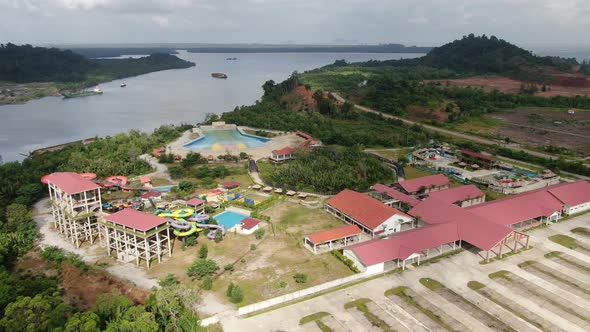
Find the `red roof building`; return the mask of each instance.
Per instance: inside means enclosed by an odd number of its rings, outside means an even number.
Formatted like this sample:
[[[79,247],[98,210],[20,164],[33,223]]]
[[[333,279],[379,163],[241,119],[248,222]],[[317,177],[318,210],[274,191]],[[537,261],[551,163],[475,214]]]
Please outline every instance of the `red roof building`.
[[[413,206],[417,205],[420,201],[413,197],[405,194],[400,191],[387,186],[382,184],[376,184],[370,188],[380,193],[385,194],[391,198],[396,200],[407,204]]]
[[[152,180],[151,179],[149,176],[141,176],[140,179],[140,183],[144,184],[149,183],[151,183]]]
[[[552,220],[556,220],[561,217],[561,212],[563,208],[563,203],[546,191],[533,191],[484,203],[466,208],[470,212],[480,217],[488,219],[499,224],[519,229],[528,228],[545,221]]]
[[[186,202],[187,205],[195,207],[205,204],[206,202],[205,200],[198,198],[192,198]]]
[[[429,193],[428,196],[436,198],[444,202],[452,204],[456,204],[463,207],[479,204],[485,202],[485,193],[480,190],[476,185],[470,184],[469,185],[459,186],[444,190]]]
[[[318,247],[324,246],[326,250],[331,250],[335,249],[334,243],[336,246],[343,245],[345,246],[350,244],[354,241],[359,239],[362,231],[357,225],[347,225],[345,226],[311,234],[304,238],[304,243],[310,247],[315,254],[317,251]]]
[[[236,188],[240,186],[240,183],[236,181],[226,181],[219,184],[225,189],[232,189]]]
[[[295,149],[290,147],[286,147],[281,149],[271,151],[271,155],[270,160],[276,162],[280,162],[294,159],[295,157]]]
[[[141,199],[148,200],[151,198],[152,199],[156,199],[161,198],[162,194],[160,192],[156,191],[148,191],[140,196]]]
[[[481,160],[487,163],[492,163],[496,161],[496,159],[490,156],[486,155],[476,152],[468,150],[460,150],[460,153],[463,155],[474,158],[480,160]]]
[[[586,181],[576,181],[578,182],[562,183],[547,187],[546,190],[562,202],[565,206],[565,212],[569,215],[578,213],[590,210],[590,182]]]
[[[124,209],[120,211],[103,217],[103,220],[123,227],[142,232],[146,232],[167,223],[167,220],[164,218],[132,209]]]
[[[373,236],[382,236],[401,231],[401,224],[406,223],[410,223],[414,220],[410,216],[396,209],[386,205],[379,201],[364,194],[346,189],[326,201],[326,211],[332,214],[350,224],[355,224],[365,231]]]
[[[451,182],[445,175],[439,174],[435,174],[433,175],[398,182],[398,183],[395,185],[404,190],[406,194],[412,195],[425,194],[436,191],[450,188]]]
[[[99,185],[82,176],[77,173],[71,172],[61,172],[57,173],[53,173],[43,177],[43,181],[47,181],[48,185],[50,183],[54,185],[67,194],[71,195],[88,191],[101,188]]]
[[[255,219],[251,218],[246,218],[241,221],[242,229],[249,230],[250,230],[258,225],[259,225],[259,221]]]

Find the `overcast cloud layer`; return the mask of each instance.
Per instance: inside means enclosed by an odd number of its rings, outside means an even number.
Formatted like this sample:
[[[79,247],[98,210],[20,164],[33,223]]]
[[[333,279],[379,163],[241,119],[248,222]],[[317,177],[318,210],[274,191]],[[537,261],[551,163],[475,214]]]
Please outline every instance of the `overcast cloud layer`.
[[[588,44],[587,33],[590,29],[590,0],[351,0],[0,0],[0,42],[7,42],[40,44],[53,43],[157,43],[161,42],[220,43],[269,43],[344,44],[397,42],[427,46],[438,45],[470,33],[494,35],[522,45],[565,45]]]

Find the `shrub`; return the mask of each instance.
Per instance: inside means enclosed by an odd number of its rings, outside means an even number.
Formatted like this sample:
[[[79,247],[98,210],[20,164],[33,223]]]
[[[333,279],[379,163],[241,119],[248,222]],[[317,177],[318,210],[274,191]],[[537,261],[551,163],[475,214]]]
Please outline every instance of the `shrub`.
[[[162,287],[174,286],[175,285],[179,283],[176,277],[172,274],[168,274],[166,277],[159,281],[159,285]]]
[[[208,255],[208,248],[206,244],[203,244],[200,248],[198,253],[198,257],[202,259],[206,259]]]
[[[184,238],[183,245],[184,248],[189,247],[195,246],[197,243],[197,236],[193,234]]]
[[[223,239],[223,234],[221,230],[222,229],[217,229],[215,232],[214,242],[215,241],[217,243],[221,242]]]
[[[234,265],[232,264],[227,264],[224,266],[224,270],[226,271],[230,271],[230,272],[234,271]]]
[[[254,251],[258,248],[257,247],[255,244],[251,244],[250,246],[250,250],[253,251]]]
[[[253,233],[256,239],[260,239],[264,236],[265,232],[265,230],[263,229],[258,229]]]
[[[279,287],[281,288],[285,288],[289,285],[288,284],[286,281],[282,281],[279,283]]]
[[[306,274],[302,273],[296,273],[293,277],[296,283],[306,283],[308,280],[308,276]]]
[[[197,279],[201,279],[206,276],[209,276],[215,273],[219,268],[219,267],[215,261],[208,259],[199,259],[190,266],[187,271],[187,275],[191,277],[197,277]]]
[[[231,283],[230,281],[230,283],[227,288],[226,292],[226,296],[229,297],[231,296],[232,291],[235,286],[232,281]]]
[[[229,297],[229,298],[231,302],[236,304],[242,302],[243,300],[243,292],[240,286],[238,285],[234,285],[231,290]]]
[[[201,284],[202,289],[207,290],[211,290],[212,288],[212,280],[210,276],[205,276],[203,280],[202,285]]]
[[[335,256],[335,257],[341,261],[350,268],[353,272],[357,273],[361,273],[360,272],[352,260],[345,256],[338,250],[334,250],[330,252]]]

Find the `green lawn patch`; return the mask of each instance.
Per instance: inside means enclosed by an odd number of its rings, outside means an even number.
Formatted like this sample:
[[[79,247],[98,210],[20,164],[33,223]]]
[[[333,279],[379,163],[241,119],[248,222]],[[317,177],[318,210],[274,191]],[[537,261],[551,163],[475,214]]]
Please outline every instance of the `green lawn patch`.
[[[554,251],[549,253],[548,253],[543,256],[546,258],[550,258],[548,259],[555,258],[560,258],[560,255],[563,253],[558,251]]]
[[[413,179],[426,176],[433,175],[430,172],[418,169],[418,168],[411,166],[405,166],[404,168],[405,178],[406,180]]]
[[[525,261],[521,263],[520,262],[517,266],[521,268],[525,268],[533,265],[537,263],[536,261],[528,260],[530,261]]]
[[[372,301],[366,298],[362,298],[346,303],[344,306],[345,309],[356,308],[362,312],[365,317],[372,325],[377,327],[384,331],[389,332],[389,331],[393,332],[394,331],[387,323],[371,312],[368,308],[366,304]]]
[[[489,276],[491,279],[502,278],[509,280],[510,280],[509,276],[510,272],[505,270],[502,270],[489,274]]]
[[[436,280],[429,278],[421,278],[420,281],[420,283],[431,290],[439,289],[444,287],[445,286]]]
[[[400,286],[398,287],[386,290],[383,294],[387,297],[395,295],[400,296],[404,294],[404,291],[408,289],[408,287],[404,286]]]
[[[477,281],[469,281],[468,283],[468,287],[473,290],[478,290],[483,288],[486,287],[485,285]]]
[[[315,321],[323,318],[324,317],[331,316],[331,314],[327,312],[322,312],[319,312],[305,316],[304,317],[300,319],[299,325],[301,325],[305,324],[309,322]]]
[[[553,235],[549,237],[549,241],[550,240],[565,247],[573,250],[577,248],[578,247],[577,242],[574,238],[565,235],[559,234],[555,235]]]
[[[390,289],[385,292],[385,296],[395,295],[400,297],[407,303],[412,306],[413,306],[438,324],[445,329],[449,331],[453,331],[453,329],[441,319],[441,317],[437,315],[428,309],[423,307],[411,296],[406,293],[409,288],[404,286],[400,286],[392,289]]]
[[[578,227],[571,230],[572,233],[581,235],[585,236],[590,237],[590,229],[583,227]]]

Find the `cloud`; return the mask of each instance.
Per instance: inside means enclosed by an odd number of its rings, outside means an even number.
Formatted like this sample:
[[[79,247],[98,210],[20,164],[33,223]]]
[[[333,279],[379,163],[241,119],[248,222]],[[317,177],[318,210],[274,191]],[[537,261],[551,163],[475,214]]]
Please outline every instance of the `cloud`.
[[[93,42],[101,43],[156,42],[215,42],[220,43],[243,42],[276,43],[287,40],[297,43],[327,43],[337,40],[357,40],[361,43],[379,43],[396,42],[425,45],[438,45],[470,33],[494,35],[516,43],[529,42],[569,42],[574,43],[587,40],[585,32],[590,29],[590,0],[405,0],[147,0],[0,0],[0,21],[4,27],[0,31],[0,42],[56,43]]]

